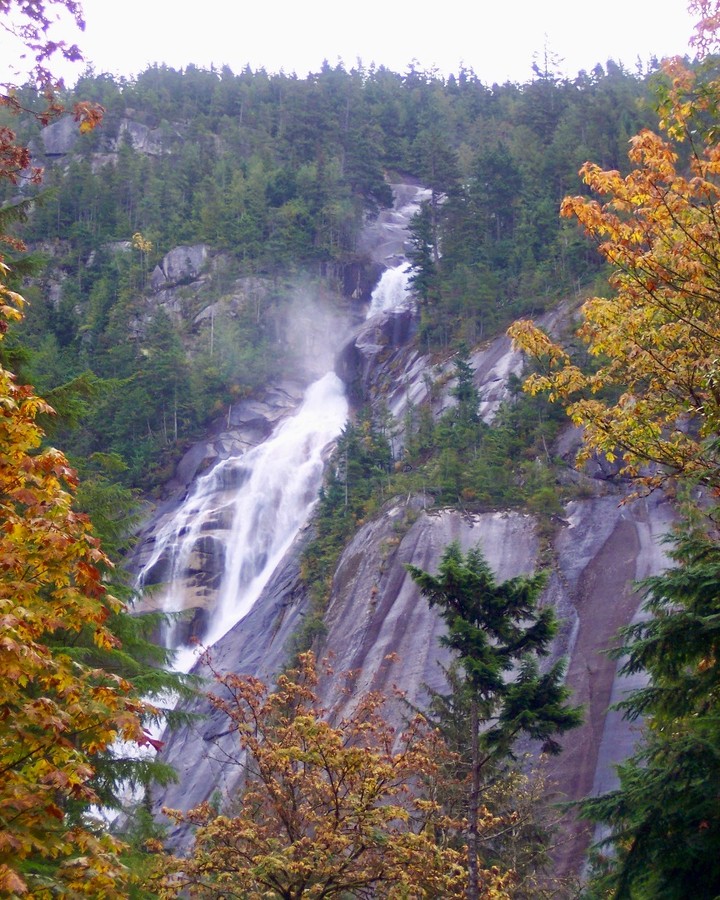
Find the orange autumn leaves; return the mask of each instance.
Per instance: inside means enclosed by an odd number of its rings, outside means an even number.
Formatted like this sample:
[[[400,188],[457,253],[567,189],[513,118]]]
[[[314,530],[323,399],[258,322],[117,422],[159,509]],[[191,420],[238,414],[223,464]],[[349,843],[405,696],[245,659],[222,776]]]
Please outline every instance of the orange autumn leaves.
[[[578,220],[611,266],[610,284],[615,291],[611,297],[595,297],[584,303],[579,334],[594,363],[584,369],[529,321],[516,322],[508,333],[540,363],[540,371],[527,379],[526,390],[549,392],[550,397],[565,402],[573,422],[584,427],[585,443],[582,460],[594,451],[623,460],[623,472],[654,486],[669,475],[683,475],[717,490],[720,486],[715,439],[720,425],[720,145],[715,141],[714,126],[701,127],[702,119],[720,96],[719,84],[706,82],[700,92],[694,77],[675,60],[668,66],[668,87],[662,109],[667,137],[645,130],[632,139],[629,156],[634,167],[627,177],[587,162],[580,174],[595,196],[567,197],[560,213]],[[681,166],[678,139],[685,139],[690,161]],[[706,98],[703,104],[694,97],[701,94]]]
[[[87,809],[96,799],[91,783],[93,755],[106,749],[116,738],[144,741],[140,715],[146,710],[125,680],[84,664],[71,651],[79,632],[90,632],[97,647],[115,646],[116,639],[104,625],[109,612],[118,603],[106,593],[100,570],[109,564],[90,531],[89,520],[72,509],[75,474],[57,449],[40,449],[42,434],[35,417],[50,408],[27,387],[17,385],[10,373],[0,367],[0,895],[50,896],[51,881],[81,895],[114,897],[126,896],[125,876],[118,860],[115,840],[85,826],[81,815],[72,815],[73,805]],[[56,871],[44,881],[28,880],[24,860],[43,859]],[[1,315],[6,319],[17,315],[19,298],[0,284]]]
[[[314,657],[309,653],[302,656],[298,670],[279,677],[272,691],[259,679],[231,674],[218,677],[212,704],[227,717],[229,731],[237,736],[236,751],[224,759],[247,772],[244,789],[230,808],[219,812],[206,802],[190,812],[165,811],[176,822],[197,826],[195,845],[189,858],[166,858],[156,886],[162,899],[190,895],[195,898],[240,897],[329,898],[350,896],[388,898],[429,897],[464,898],[467,879],[464,853],[450,845],[462,824],[448,819],[433,795],[445,748],[419,716],[399,735],[381,720],[383,698],[373,693],[361,698],[354,713],[334,728],[319,705]],[[514,874],[489,867],[481,870],[482,898],[496,900],[508,897]],[[497,827],[501,820],[483,809],[480,826],[483,833]]]

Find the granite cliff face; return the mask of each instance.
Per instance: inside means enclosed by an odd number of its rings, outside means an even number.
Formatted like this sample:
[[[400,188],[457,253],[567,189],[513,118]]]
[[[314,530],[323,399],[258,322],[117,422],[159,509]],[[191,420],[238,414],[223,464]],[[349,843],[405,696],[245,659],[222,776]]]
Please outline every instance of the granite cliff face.
[[[671,526],[674,511],[660,494],[629,502],[628,489],[601,460],[581,474],[571,468],[580,437],[569,426],[551,452],[567,461],[566,480],[574,485],[574,498],[554,520],[552,529],[525,513],[503,510],[468,513],[453,509],[429,509],[430,499],[418,494],[389,500],[380,513],[358,530],[339,560],[325,617],[326,635],[315,644],[318,655],[331,657],[335,673],[353,672],[351,693],[341,691],[337,677],[324,676],[319,689],[329,716],[339,718],[368,690],[388,692],[388,714],[401,725],[407,708],[392,692],[398,687],[412,704],[424,705],[428,686],[441,689],[446,652],[438,644],[444,625],[417,591],[404,566],[409,563],[434,571],[447,544],[456,539],[465,550],[479,544],[499,580],[545,567],[550,573],[542,603],[553,605],[562,624],[552,656],[568,658],[568,682],[587,711],[585,724],[569,736],[564,753],[550,764],[555,796],[572,800],[612,785],[612,763],[626,756],[633,742],[632,730],[607,705],[627,687],[616,677],[616,665],[603,654],[619,627],[637,615],[639,600],[631,585],[666,565],[661,540]],[[335,366],[353,404],[383,404],[396,421],[396,454],[403,443],[402,426],[408,404],[428,403],[436,416],[452,405],[452,364],[423,357],[414,342],[415,320],[411,310],[404,309],[377,314],[362,325],[338,355]],[[271,680],[288,660],[294,636],[311,607],[300,573],[300,556],[312,534],[312,527],[301,529],[247,614],[211,647],[212,671],[247,673]],[[191,710],[200,714],[196,722],[168,736],[163,757],[178,770],[179,783],[154,794],[154,805],[186,809],[214,795],[230,799],[243,777],[238,766],[227,763],[234,745],[225,723],[202,698]],[[192,449],[178,468],[176,498],[154,519],[139,550],[138,567],[151,556],[164,515],[170,516],[199,473],[246,453],[297,407],[299,394],[277,387],[265,403],[236,409],[224,432]],[[223,565],[229,522],[219,514],[199,536],[187,591],[187,606],[195,610],[193,630],[201,636],[207,628],[207,596]],[[508,395],[508,377],[521,373],[523,361],[504,336],[474,350],[471,357],[485,421],[490,422]],[[558,872],[579,872],[590,835],[585,827],[568,820],[565,841],[557,856]],[[564,314],[558,310],[543,323],[552,330]],[[190,837],[180,830],[171,837],[181,847]],[[197,669],[209,677],[207,665]]]
[[[633,742],[632,731],[616,714],[606,712],[612,695],[622,690],[614,664],[603,655],[618,628],[635,617],[640,600],[631,588],[634,581],[664,567],[662,539],[672,523],[672,508],[660,495],[624,503],[624,486],[583,475],[585,498],[569,502],[549,542],[532,516],[509,510],[471,514],[455,510],[426,510],[422,495],[395,499],[360,529],[342,555],[334,577],[330,603],[325,618],[328,633],[317,647],[318,654],[331,656],[334,672],[353,671],[353,692],[348,698],[331,678],[321,682],[321,696],[331,716],[340,718],[364,691],[402,689],[412,703],[423,706],[427,686],[442,688],[444,652],[439,645],[443,624],[418,593],[404,566],[409,563],[434,571],[447,543],[457,539],[465,550],[479,544],[500,580],[545,566],[551,574],[542,602],[553,604],[562,623],[553,656],[568,658],[568,681],[587,712],[584,726],[573,732],[562,755],[551,763],[550,772],[558,798],[575,799],[612,784],[612,763],[626,756]],[[250,673],[271,679],[285,661],[293,634],[307,613],[309,604],[299,574],[299,556],[308,533],[300,535],[249,614],[211,649],[214,670]],[[165,758],[179,769],[180,783],[155,798],[158,805],[187,808],[218,791],[232,795],[241,773],[222,764],[229,736],[207,703],[199,700],[195,708],[204,718],[169,739]],[[382,397],[392,371],[405,373],[406,381],[398,396],[421,397],[429,362],[400,340],[391,316],[362,330],[352,349],[346,348],[338,369],[362,383],[365,395]],[[477,383],[491,412],[506,383],[498,374],[516,371],[518,361],[503,337],[475,354]],[[558,857],[558,871],[578,871],[590,834],[575,822],[567,824],[568,839]],[[403,704],[391,698],[388,708],[399,724],[406,712]],[[367,359],[385,355],[373,378]],[[565,453],[572,442],[571,432],[562,439]],[[411,335],[410,322],[400,326],[400,334]],[[368,332],[386,337],[368,343]]]

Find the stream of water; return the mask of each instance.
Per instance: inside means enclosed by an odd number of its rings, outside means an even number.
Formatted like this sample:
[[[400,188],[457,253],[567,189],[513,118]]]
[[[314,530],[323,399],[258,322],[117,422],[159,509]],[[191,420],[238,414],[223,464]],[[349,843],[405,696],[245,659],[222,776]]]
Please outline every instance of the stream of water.
[[[215,643],[249,612],[299,531],[308,520],[317,501],[327,453],[348,419],[348,406],[342,382],[330,371],[307,389],[303,402],[295,414],[283,420],[266,440],[242,455],[223,460],[198,479],[174,515],[157,531],[153,549],[138,578],[138,590],[161,582],[155,604],[167,613],[177,613],[190,606],[203,606],[207,612],[207,625],[201,640],[206,647]],[[371,296],[368,318],[383,311],[404,306],[411,302],[409,287],[410,267],[397,248]],[[403,185],[404,190],[396,194],[396,207],[388,213],[388,222],[374,225],[378,247],[407,237],[407,226],[424,194],[422,190]],[[182,644],[182,631],[177,624],[166,626],[164,644],[176,650],[175,669],[188,672],[197,658],[197,648]],[[194,598],[187,597],[191,580]]]
[[[247,614],[299,530],[309,517],[321,486],[326,448],[339,434],[347,418],[348,406],[342,383],[334,373],[328,373],[308,388],[303,402],[296,414],[284,419],[267,440],[240,456],[222,461],[196,482],[190,494],[175,515],[157,535],[154,550],[139,580],[163,559],[166,566],[166,587],[161,603],[165,612],[179,612],[185,605],[183,576],[196,564],[197,551],[211,541],[217,551],[213,566],[220,569],[217,587],[217,598],[210,611],[209,627],[202,641],[207,646],[212,645]],[[185,672],[195,660],[195,647],[179,647],[175,667]],[[225,546],[220,546],[206,535],[220,523],[224,524]],[[171,626],[164,639],[168,646],[177,647],[177,626]]]

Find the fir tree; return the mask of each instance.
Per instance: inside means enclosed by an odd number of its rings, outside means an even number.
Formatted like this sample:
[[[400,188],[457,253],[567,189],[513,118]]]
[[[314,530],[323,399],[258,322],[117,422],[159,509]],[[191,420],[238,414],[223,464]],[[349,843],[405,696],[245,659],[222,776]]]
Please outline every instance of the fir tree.
[[[610,827],[610,835],[596,850],[596,875],[593,888],[602,896],[618,898],[716,898],[720,893],[720,720],[717,713],[720,694],[720,546],[704,536],[691,533],[683,536],[671,554],[678,566],[645,581],[647,618],[622,629],[623,644],[612,655],[624,659],[620,672],[631,675],[646,672],[650,681],[618,704],[628,720],[646,720],[645,738],[635,755],[619,767],[620,785],[616,790],[584,802],[581,809],[587,818]],[[612,855],[601,855],[610,846]]]
[[[511,757],[515,743],[521,735],[541,741],[543,752],[555,754],[562,749],[556,737],[580,723],[580,709],[568,704],[569,690],[563,685],[564,665],[562,661],[554,663],[545,674],[540,671],[536,658],[547,654],[558,626],[551,608],[537,609],[537,602],[546,580],[545,573],[516,577],[498,584],[480,549],[472,549],[464,556],[458,542],[452,542],[443,553],[437,576],[413,566],[407,568],[431,606],[437,606],[448,628],[442,644],[457,652],[464,675],[460,688],[468,693],[470,700],[471,786],[468,801],[468,841],[469,875],[467,898],[475,900],[481,895],[478,877],[479,844],[478,829],[481,785],[485,770],[501,760]]]

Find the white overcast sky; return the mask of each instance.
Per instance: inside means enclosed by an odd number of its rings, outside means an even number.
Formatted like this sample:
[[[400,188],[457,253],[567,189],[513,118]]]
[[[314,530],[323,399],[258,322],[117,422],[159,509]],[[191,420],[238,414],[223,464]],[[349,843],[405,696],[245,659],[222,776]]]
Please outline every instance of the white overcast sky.
[[[325,58],[334,66],[340,59],[350,69],[360,58],[366,67],[373,63],[404,73],[414,59],[425,69],[437,68],[444,76],[464,65],[474,70],[483,82],[526,81],[531,77],[533,58],[541,58],[545,47],[561,61],[561,72],[571,77],[611,58],[634,72],[637,60],[687,53],[694,22],[687,11],[686,0],[536,0],[495,0],[491,3],[474,0],[394,0],[161,0],[82,0],[87,24],[85,34],[67,34],[78,42],[96,71],[131,76],[155,61],[178,69],[190,63],[203,67],[228,65],[236,73],[245,66],[305,75],[318,70]]]

